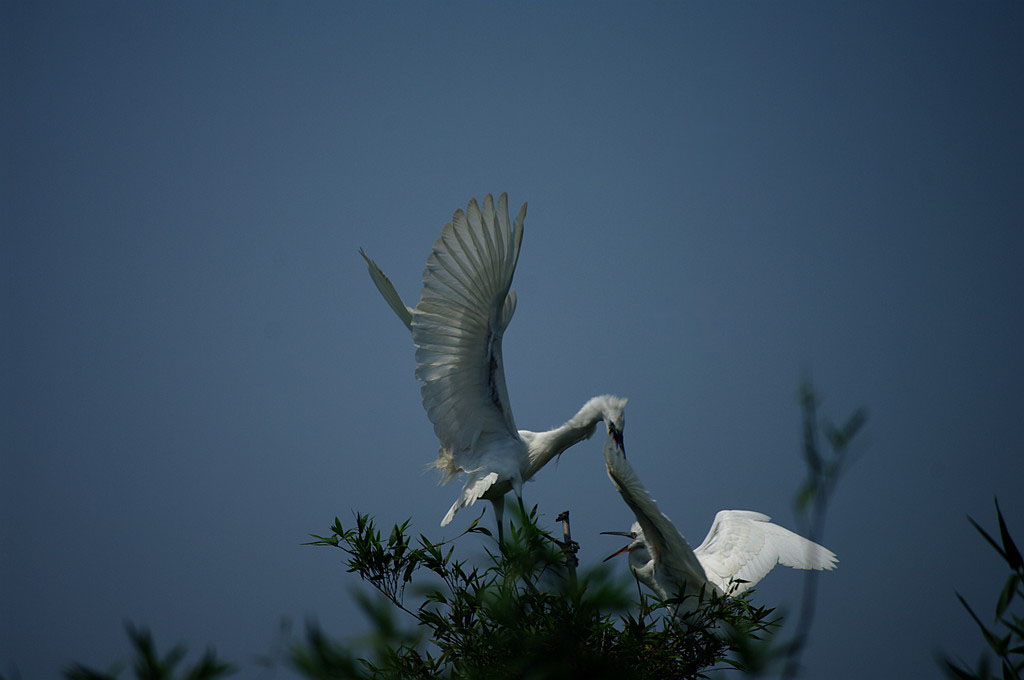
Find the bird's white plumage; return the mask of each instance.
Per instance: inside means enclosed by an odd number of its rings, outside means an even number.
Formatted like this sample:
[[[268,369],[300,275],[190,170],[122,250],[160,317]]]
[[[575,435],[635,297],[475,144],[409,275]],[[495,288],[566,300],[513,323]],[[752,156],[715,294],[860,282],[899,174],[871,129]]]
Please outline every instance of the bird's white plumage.
[[[708,534],[700,546],[694,551],[668,517],[663,514],[626,459],[623,450],[609,437],[603,450],[608,475],[624,500],[633,511],[637,521],[632,530],[635,545],[631,545],[631,566],[636,574],[662,598],[682,594],[684,590],[694,592],[705,583],[710,583],[721,593],[739,594],[758,583],[777,564],[803,569],[832,570],[837,562],[836,556],[824,547],[770,522],[770,517],[759,512],[728,510],[718,512]]]
[[[412,309],[404,304],[389,278],[384,274],[373,260],[366,255],[361,248],[359,252],[367,264],[371,278],[382,295],[407,328],[411,330],[412,318]]]
[[[506,388],[502,355],[502,337],[516,309],[516,295],[510,288],[521,248],[526,204],[521,207],[514,223],[509,220],[506,194],[502,194],[496,204],[489,194],[480,206],[472,199],[466,210],[456,211],[451,222],[445,225],[427,260],[420,299],[415,308],[406,307],[388,278],[366,254],[361,252],[375,285],[393,310],[412,331],[423,404],[441,444],[436,464],[447,481],[460,471],[466,473],[466,483],[441,524],[449,523],[457,510],[483,497],[494,503],[499,529],[503,495],[512,489],[518,494],[522,484],[558,453],[591,435],[598,420],[612,421],[621,433],[625,400],[606,395],[589,400],[576,415],[560,427],[546,432],[517,431]]]
[[[497,212],[490,196],[486,196],[482,213],[474,199],[465,212],[458,210],[435,243],[425,269],[420,300],[413,312],[412,331],[423,403],[442,446],[440,456],[451,475],[456,470],[474,471],[483,468],[482,452],[494,447],[514,457],[525,456],[525,447],[518,434],[506,391],[501,347],[502,337],[516,305],[509,293],[521,245],[525,203],[513,225],[509,225],[506,196],[499,198]],[[521,461],[515,459],[509,467],[517,470]]]
[[[689,589],[698,588],[707,581],[705,571],[689,544],[672,522],[658,507],[654,499],[640,481],[625,457],[623,450],[609,437],[604,445],[603,452],[608,476],[636,517],[639,528],[646,540],[645,546],[650,554],[652,564],[646,567],[644,581],[663,599],[682,592],[684,584]]]
[[[785,528],[770,522],[770,517],[761,513],[752,511],[724,510],[718,512],[706,538],[694,552],[704,568],[709,580],[722,590],[728,592],[730,580],[741,579],[747,583],[738,584],[734,593],[742,592],[763,579],[776,564],[802,569],[833,569],[837,560],[831,551]]]

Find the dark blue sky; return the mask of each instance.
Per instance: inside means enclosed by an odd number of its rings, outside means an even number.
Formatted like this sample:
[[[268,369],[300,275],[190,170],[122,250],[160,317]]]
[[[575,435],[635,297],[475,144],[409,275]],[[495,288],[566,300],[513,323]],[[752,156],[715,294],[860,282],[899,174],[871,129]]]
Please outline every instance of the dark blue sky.
[[[437,487],[425,469],[437,444],[420,404],[410,337],[373,288],[356,249],[364,246],[412,303],[429,248],[453,210],[491,191],[531,203],[516,283],[520,306],[504,341],[509,393],[519,427],[539,430],[563,422],[589,397],[606,391],[629,397],[626,441],[633,467],[686,536],[699,543],[719,508],[755,509],[794,529],[791,499],[802,475],[796,385],[808,373],[825,396],[823,412],[838,420],[862,404],[871,411],[862,456],[838,489],[824,542],[840,556],[840,569],[823,577],[807,677],[855,678],[930,674],[938,648],[974,659],[981,641],[952,592],[957,589],[987,614],[1002,582],[998,559],[964,520],[967,513],[990,527],[997,493],[1011,527],[1024,537],[1022,416],[1024,409],[1024,4],[1008,3],[630,3],[488,4],[2,3],[3,445],[0,469],[0,672],[51,678],[70,659],[103,666],[127,653],[121,620],[149,624],[162,644],[212,645],[255,675],[252,657],[275,649],[280,619],[318,618],[334,634],[353,637],[365,628],[347,592],[356,583],[331,553],[298,544],[355,509],[441,537],[465,527],[471,512],[443,531],[437,525],[458,489]],[[550,518],[568,507],[588,565],[620,545],[597,532],[628,527],[633,519],[607,480],[597,439],[574,448],[525,490]],[[801,579],[781,568],[761,583],[758,601],[786,608],[797,604]]]

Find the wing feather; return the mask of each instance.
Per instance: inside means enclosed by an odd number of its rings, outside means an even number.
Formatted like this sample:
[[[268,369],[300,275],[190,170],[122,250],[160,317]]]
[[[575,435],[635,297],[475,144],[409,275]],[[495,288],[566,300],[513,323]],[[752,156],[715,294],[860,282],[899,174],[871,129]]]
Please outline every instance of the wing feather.
[[[733,592],[738,594],[752,587],[767,575],[778,563],[799,569],[833,569],[837,560],[834,553],[815,543],[771,522],[767,515],[751,511],[724,510],[718,512],[706,538],[695,552],[710,579],[723,589],[728,591],[730,579],[741,579],[748,582],[739,584]]]
[[[443,308],[434,298],[446,299],[450,304],[458,304],[462,314],[483,317],[484,300],[471,286],[478,285],[472,276],[462,271],[462,267],[469,265],[457,258],[434,252],[428,260],[427,270],[432,278],[425,283],[423,302],[428,304],[432,303]],[[427,297],[430,292],[433,296]]]
[[[471,200],[466,212],[466,217],[469,227],[465,232],[473,247],[466,252],[471,252],[477,256],[478,260],[474,263],[477,267],[480,277],[481,290],[492,290],[501,285],[497,278],[497,272],[488,264],[491,257],[496,263],[501,261],[495,248],[485,231],[482,217],[476,200]]]
[[[467,262],[475,276],[478,289],[481,293],[495,288],[501,285],[491,263],[500,262],[493,248],[483,231],[483,225],[479,209],[475,199],[471,200],[464,217],[466,224],[465,229],[453,232],[454,236],[458,237],[467,257]]]
[[[436,335],[451,335],[471,340],[477,332],[480,321],[469,314],[457,315],[453,312],[445,318],[445,309],[431,303],[427,303],[424,310],[417,307],[419,325],[424,329]]]
[[[495,213],[493,197],[489,194],[485,196],[483,210],[482,214],[486,231],[490,233],[498,233],[497,217]],[[495,243],[495,249],[498,259],[504,262],[506,261],[507,247],[506,249],[507,240],[499,238]]]
[[[502,337],[515,309],[515,297],[510,289],[521,244],[525,203],[514,226],[509,226],[506,195],[499,197],[497,212],[491,195],[483,200],[483,213],[475,200],[471,200],[466,210],[457,210],[438,238],[425,268],[420,302],[413,311],[412,330],[423,403],[443,448],[450,452],[454,466],[468,471],[476,466],[473,449],[482,436],[498,435],[519,440],[506,390],[501,349]],[[463,499],[473,501],[478,496],[472,490]],[[481,480],[476,480],[475,490],[481,489]]]
[[[401,299],[389,278],[385,275],[371,258],[360,248],[359,252],[366,262],[370,276],[378,290],[393,310],[411,331],[412,311]]]

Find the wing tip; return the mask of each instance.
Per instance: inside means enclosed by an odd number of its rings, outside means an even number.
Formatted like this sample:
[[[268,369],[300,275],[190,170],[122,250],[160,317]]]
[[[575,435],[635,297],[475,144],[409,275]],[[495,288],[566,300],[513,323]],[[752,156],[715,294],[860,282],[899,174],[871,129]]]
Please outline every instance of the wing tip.
[[[457,500],[450,508],[445,516],[441,521],[440,526],[444,527],[448,525],[453,519],[456,513],[459,508],[459,503]]]

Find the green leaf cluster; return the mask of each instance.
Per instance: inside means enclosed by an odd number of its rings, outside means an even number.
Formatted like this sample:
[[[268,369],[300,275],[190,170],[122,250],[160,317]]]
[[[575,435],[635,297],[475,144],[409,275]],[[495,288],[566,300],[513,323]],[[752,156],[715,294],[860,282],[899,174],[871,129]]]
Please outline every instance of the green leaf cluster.
[[[800,386],[799,399],[803,416],[803,451],[807,474],[794,499],[794,508],[798,513],[825,512],[817,508],[825,505],[841,475],[853,461],[849,447],[867,422],[867,411],[863,408],[857,408],[843,424],[837,425],[826,419],[819,421],[817,413],[820,403],[819,397],[808,381]],[[821,446],[820,439],[823,434],[829,446],[827,451]]]
[[[132,645],[135,658],[133,668],[135,680],[215,680],[231,674],[235,671],[231,665],[220,660],[212,649],[206,651],[199,661],[178,673],[177,668],[187,654],[184,646],[177,645],[164,655],[159,654],[150,632],[144,628],[138,628],[129,623],[125,626]],[[115,667],[109,671],[101,671],[77,663],[65,670],[65,677],[69,680],[117,680],[121,670]]]
[[[413,541],[408,532],[408,521],[381,533],[370,516],[359,514],[348,529],[336,518],[328,536],[314,536],[313,544],[337,548],[344,553],[347,568],[376,589],[382,597],[375,602],[365,597],[360,602],[376,628],[368,642],[370,658],[359,658],[345,645],[330,641],[318,628],[310,628],[304,641],[293,648],[293,663],[310,678],[555,678],[632,679],[697,678],[716,665],[744,666],[739,648],[769,632],[776,623],[769,608],[752,606],[746,595],[732,599],[712,593],[700,596],[697,603],[630,597],[631,584],[614,581],[603,566],[575,573],[571,548],[539,526],[536,506],[528,512],[521,505],[504,541],[494,549],[486,548],[480,566],[456,558],[453,542],[470,533],[491,534],[475,522],[455,540],[437,543],[421,535]],[[405,612],[413,629],[401,630],[390,617],[394,611]]]
[[[968,517],[970,522],[1006,563],[1009,573],[995,604],[993,625],[987,625],[969,604],[963,596],[957,593],[958,599],[979,628],[990,652],[994,654],[999,668],[998,674],[992,670],[992,657],[984,653],[973,670],[965,664],[943,656],[940,662],[948,677],[960,680],[986,680],[1000,678],[1004,680],[1021,680],[1024,669],[1024,612],[1020,603],[1024,602],[1024,561],[1007,527],[997,499],[995,503],[1000,540],[996,540],[972,518]]]

